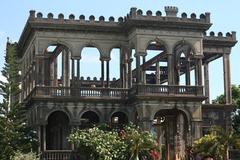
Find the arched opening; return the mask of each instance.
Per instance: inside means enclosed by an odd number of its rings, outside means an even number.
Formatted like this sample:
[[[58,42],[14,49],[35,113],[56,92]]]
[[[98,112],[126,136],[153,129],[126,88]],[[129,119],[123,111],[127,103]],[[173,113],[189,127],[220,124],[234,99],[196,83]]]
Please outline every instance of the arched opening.
[[[81,124],[80,128],[86,128],[93,127],[94,125],[99,123],[100,121],[99,117],[95,112],[91,111],[86,111],[88,112],[83,113],[81,117]]]
[[[196,78],[196,71],[192,71],[197,69],[196,59],[194,57],[194,52],[191,45],[188,44],[184,42],[178,42],[180,43],[176,45],[174,49],[175,56],[174,59],[174,71],[175,75],[174,76],[174,80],[176,85],[188,85],[195,84],[196,86],[195,76]]]
[[[126,114],[122,112],[114,112],[116,113],[112,114],[111,118],[111,122],[113,126],[120,127],[120,128],[124,126],[122,125],[126,125],[128,122],[128,118]]]
[[[38,71],[40,77],[37,79],[39,80],[38,84],[45,84],[43,85],[58,87],[58,86],[63,87],[61,86],[66,87],[70,86],[70,71],[71,73],[70,60],[71,53],[69,49],[69,48],[64,45],[60,44],[56,43],[58,44],[53,44],[48,46],[44,54],[49,55],[49,58],[43,60],[38,62],[39,64],[37,73]]]
[[[174,157],[179,157],[179,159],[184,159],[185,155],[185,148],[188,143],[189,139],[188,128],[188,122],[187,117],[185,113],[179,110],[175,109],[167,110],[161,110],[157,112],[154,116],[152,131],[155,138],[160,147],[160,152],[161,159],[174,159]]]
[[[101,81],[100,81],[102,77],[101,78],[102,70],[100,57],[100,53],[99,51],[96,47],[92,46],[87,46],[82,49],[81,54],[80,68],[81,68],[80,74],[81,78],[81,86],[86,87],[92,87],[90,86],[100,87],[101,85]]]
[[[64,112],[60,111],[54,111],[48,118],[48,123],[46,127],[46,149],[49,150],[66,150],[70,149],[70,145],[67,139],[70,133],[69,119],[68,117]]]
[[[142,57],[141,65],[142,79],[143,83],[150,84],[161,84],[165,83],[165,85],[168,81],[168,76],[167,70],[168,72],[167,65],[167,60],[166,47],[162,41],[158,39],[155,40],[150,42],[147,47],[146,50],[147,55]]]

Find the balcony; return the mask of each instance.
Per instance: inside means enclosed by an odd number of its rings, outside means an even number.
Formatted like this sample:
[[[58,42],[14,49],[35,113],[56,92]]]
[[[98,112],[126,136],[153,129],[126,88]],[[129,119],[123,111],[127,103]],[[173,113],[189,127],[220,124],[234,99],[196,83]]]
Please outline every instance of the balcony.
[[[59,99],[57,98],[64,99],[62,98],[69,99],[103,99],[124,100],[129,99],[129,97],[139,96],[143,96],[148,97],[148,96],[155,97],[188,97],[186,98],[193,97],[204,97],[203,92],[203,87],[201,86],[194,86],[160,85],[150,85],[146,84],[148,85],[138,85],[132,86],[134,87],[130,89],[116,88],[112,88],[90,87],[81,87],[77,88],[65,87],[38,86],[34,87],[34,88],[25,98],[24,96],[24,101],[27,101],[33,98],[48,99],[50,98],[55,99]]]
[[[161,97],[159,96],[168,97],[187,97],[185,98],[194,97],[204,97],[203,92],[203,86],[188,86],[170,85],[152,85],[148,84],[146,85],[137,85],[133,87],[130,93],[131,95],[144,96],[148,96],[155,97],[153,96]]]

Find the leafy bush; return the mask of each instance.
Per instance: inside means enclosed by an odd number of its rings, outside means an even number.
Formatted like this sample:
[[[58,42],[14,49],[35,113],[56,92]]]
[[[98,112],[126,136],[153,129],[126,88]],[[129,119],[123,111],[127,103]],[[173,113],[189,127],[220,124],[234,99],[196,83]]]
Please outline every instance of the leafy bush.
[[[20,152],[16,152],[15,155],[10,159],[15,160],[39,160],[38,156],[34,153],[32,152],[30,152],[26,154],[24,154]]]
[[[149,132],[142,131],[134,125],[130,125],[120,130],[113,129],[106,127],[98,126],[100,127],[94,127],[89,129],[77,130],[69,136],[69,141],[76,144],[77,148],[78,148],[78,152],[81,152],[87,156],[87,159],[92,160],[98,159],[99,160],[124,160],[128,159],[135,160],[138,158],[141,160],[147,159],[148,160],[154,160],[158,158],[159,154],[157,150],[157,146],[152,136]]]

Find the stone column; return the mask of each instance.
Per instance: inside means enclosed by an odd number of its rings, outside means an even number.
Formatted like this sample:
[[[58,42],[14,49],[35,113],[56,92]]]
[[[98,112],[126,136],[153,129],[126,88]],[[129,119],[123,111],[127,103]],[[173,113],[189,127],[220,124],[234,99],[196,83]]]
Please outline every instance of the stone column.
[[[40,80],[41,85],[44,85],[45,77],[44,71],[45,71],[44,57],[42,57],[40,61],[40,73],[41,77],[40,75],[41,82]]]
[[[62,55],[62,79],[63,87],[67,87],[68,85],[68,77],[69,79],[68,75],[68,71],[69,73],[68,68],[69,70],[68,65],[68,54],[66,50],[63,50]]]
[[[46,151],[46,125],[43,125],[43,151]]]
[[[72,66],[71,64],[72,68],[72,74],[71,72],[72,79],[72,83],[74,83],[75,75],[75,59],[73,58],[71,58],[72,62]]]
[[[175,78],[174,73],[174,61],[173,57],[172,48],[169,48],[169,50],[167,54],[168,58],[168,65],[167,63],[168,71],[168,85],[174,85],[175,83],[174,76]]]
[[[194,69],[195,75],[195,85],[196,87],[199,83],[198,81],[199,79],[198,75],[199,77],[198,70],[198,66],[199,68],[198,63],[196,58],[195,63],[195,71]]]
[[[207,98],[205,101],[206,104],[209,104],[209,100],[210,102],[209,97],[209,90],[210,92],[209,87],[209,66],[207,65],[209,65],[207,61],[204,65],[204,79],[205,91],[205,95]]]
[[[174,85],[174,61],[172,53],[168,53],[168,66],[167,64],[168,68],[168,85]]]
[[[190,76],[191,78],[190,73],[190,60],[188,59],[186,63],[186,75],[185,80],[186,78],[186,85],[191,85],[191,81]]]
[[[201,57],[198,61],[198,76],[199,80],[198,81],[198,85],[201,86],[202,84],[202,60]]]
[[[196,58],[195,69],[195,85],[197,85],[201,86],[202,84],[202,60],[203,59],[199,58],[197,60]]]
[[[104,61],[105,60],[101,59],[101,84],[103,88],[104,86]]]
[[[107,76],[107,80],[106,78],[107,84],[108,89],[110,86],[110,81],[109,83],[110,77],[110,71],[109,64],[109,60],[107,60],[106,63],[106,70],[107,74],[106,72]]]
[[[223,54],[223,64],[224,80],[224,93],[226,100],[226,104],[231,104],[232,102],[231,83],[231,79],[230,75],[231,77],[230,70],[230,63],[229,54]]]
[[[80,58],[78,58],[77,61],[77,84],[79,88],[80,82]]]
[[[54,86],[58,86],[58,70],[57,72],[58,64],[57,59],[56,57],[53,61],[54,65]]]
[[[41,136],[41,126],[38,126],[37,128],[38,142],[39,143],[38,148],[38,153],[41,153],[41,141],[42,143]]]
[[[142,67],[141,69],[142,79],[142,83],[145,84],[146,84],[146,74],[145,69],[144,71]],[[146,60],[146,55],[143,55],[142,58],[142,64],[144,64]]]
[[[160,66],[158,61],[156,64],[156,74],[155,72],[156,78],[156,84],[160,84],[161,79],[159,78],[161,78],[160,75]]]
[[[140,64],[140,55],[136,54],[135,53],[136,63],[136,83],[139,84],[141,83],[141,77]]]
[[[128,88],[131,88],[132,86],[132,65],[133,59],[131,58],[129,58],[128,63]]]

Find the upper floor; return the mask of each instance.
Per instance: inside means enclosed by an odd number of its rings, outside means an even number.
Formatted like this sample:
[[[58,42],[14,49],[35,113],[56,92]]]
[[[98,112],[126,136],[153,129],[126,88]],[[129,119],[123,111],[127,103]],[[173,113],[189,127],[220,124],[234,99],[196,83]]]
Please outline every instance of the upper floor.
[[[45,19],[40,12],[36,14],[35,11],[31,11],[25,27],[19,41],[19,62],[21,65],[22,101],[28,101],[35,98],[46,99],[50,98],[75,100],[78,99],[117,99],[119,100],[133,98],[161,98],[186,99],[190,98],[193,100],[209,102],[209,81],[208,64],[218,58],[223,56],[224,90],[226,97],[226,103],[231,104],[231,88],[230,61],[229,56],[232,48],[236,42],[236,32],[227,33],[225,37],[220,31],[216,37],[213,31],[209,35],[205,35],[211,25],[210,18],[210,13],[201,14],[198,19],[194,12],[188,17],[186,13],[182,13],[181,17],[177,17],[178,11],[177,7],[165,7],[165,16],[158,10],[154,16],[149,9],[144,16],[142,10],[135,8],[131,8],[130,12],[124,17],[120,17],[116,23],[114,17],[110,17],[108,22],[102,15],[97,21],[93,15],[89,17],[89,20],[85,20],[85,16],[81,15],[77,21],[72,13],[67,20],[63,14],[59,14],[58,18],[54,18],[53,14],[49,13]],[[85,57],[90,53],[83,53],[85,48],[95,48],[98,59],[98,68],[101,71],[99,77],[91,77],[93,74],[89,68],[94,67],[90,64],[91,59]],[[118,57],[118,63],[112,63],[114,49],[117,53]],[[112,70],[118,73],[117,78],[111,79]],[[83,72],[90,71],[87,78]],[[86,67],[81,67],[84,62]]]

